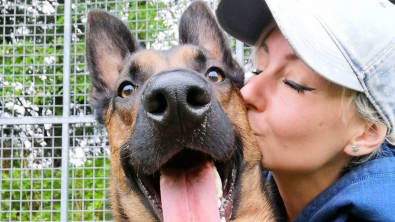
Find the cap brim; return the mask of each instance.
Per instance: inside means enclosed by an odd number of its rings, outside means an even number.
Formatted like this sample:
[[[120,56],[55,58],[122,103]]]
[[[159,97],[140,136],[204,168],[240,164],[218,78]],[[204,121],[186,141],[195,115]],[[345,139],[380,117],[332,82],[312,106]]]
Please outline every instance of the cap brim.
[[[355,72],[343,52],[341,47],[331,35],[329,30],[328,30],[322,20],[320,20],[321,15],[326,14],[323,7],[313,7],[311,1],[267,0],[266,1],[278,26],[291,47],[300,59],[309,67],[323,77],[336,84],[358,91],[364,91],[364,89],[359,81]]]
[[[229,34],[235,38],[245,43],[250,45],[254,45],[259,37],[262,30],[265,27],[273,21],[273,17],[269,9],[264,0],[221,0],[217,7],[216,14],[217,19],[222,28]]]
[[[364,91],[364,90],[355,73],[340,49],[318,18],[317,13],[319,13],[312,10],[311,1],[270,0],[222,0],[219,4],[217,10],[218,21],[225,31],[237,39],[251,45],[254,45],[263,29],[274,19],[289,44],[299,58],[309,67],[323,77],[330,81],[345,87],[358,91]]]

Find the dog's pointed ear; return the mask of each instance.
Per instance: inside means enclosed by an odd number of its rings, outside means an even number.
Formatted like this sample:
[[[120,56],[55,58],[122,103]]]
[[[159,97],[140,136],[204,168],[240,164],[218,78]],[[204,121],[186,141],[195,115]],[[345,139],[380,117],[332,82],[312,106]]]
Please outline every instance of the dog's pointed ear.
[[[103,11],[97,10],[89,12],[87,24],[86,51],[88,67],[90,72],[92,89],[91,94],[91,104],[95,109],[99,109],[104,105],[105,101],[109,101],[115,88],[115,82],[120,70],[125,57],[137,50],[138,46],[136,41],[127,26],[119,19]]]
[[[238,87],[242,87],[244,80],[244,73],[232,56],[232,51],[230,47],[226,36],[219,26],[213,14],[205,3],[200,1],[195,1],[188,7],[181,17],[179,25],[179,38],[180,44],[190,44],[200,46],[209,52],[211,57],[224,63],[227,67],[229,69],[227,73],[232,80],[236,83]]]

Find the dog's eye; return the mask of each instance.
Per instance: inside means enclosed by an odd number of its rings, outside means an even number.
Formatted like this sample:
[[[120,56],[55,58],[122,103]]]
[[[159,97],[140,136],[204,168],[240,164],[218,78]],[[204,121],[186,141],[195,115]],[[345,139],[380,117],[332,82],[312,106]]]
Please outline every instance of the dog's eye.
[[[134,93],[135,89],[135,86],[129,82],[124,82],[126,83],[121,84],[121,86],[120,86],[118,95],[123,98],[125,98],[130,96]]]
[[[210,81],[215,82],[220,82],[224,80],[224,77],[221,70],[219,68],[215,68],[213,69],[209,69],[206,74],[206,79],[207,77]]]

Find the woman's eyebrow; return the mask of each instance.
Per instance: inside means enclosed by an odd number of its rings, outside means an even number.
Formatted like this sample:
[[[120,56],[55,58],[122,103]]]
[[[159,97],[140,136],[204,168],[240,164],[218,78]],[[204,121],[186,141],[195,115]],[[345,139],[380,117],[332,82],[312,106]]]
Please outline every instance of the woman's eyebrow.
[[[267,54],[269,53],[269,49],[266,43],[264,41],[261,46]]]
[[[299,60],[299,57],[294,53],[287,53],[289,54],[285,54],[284,56],[286,60],[290,61],[294,61]]]
[[[287,53],[289,54],[285,54],[284,57],[286,60],[290,61],[294,61],[299,60],[299,57],[294,53]],[[264,41],[261,46],[268,55],[269,53],[269,48],[268,46]]]

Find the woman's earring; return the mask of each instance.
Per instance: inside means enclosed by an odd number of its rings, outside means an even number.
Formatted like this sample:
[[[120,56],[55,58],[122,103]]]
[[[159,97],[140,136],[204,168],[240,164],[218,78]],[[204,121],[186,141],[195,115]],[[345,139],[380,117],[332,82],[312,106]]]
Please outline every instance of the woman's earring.
[[[352,151],[355,153],[359,151],[359,147],[357,145],[353,145],[352,147]]]

